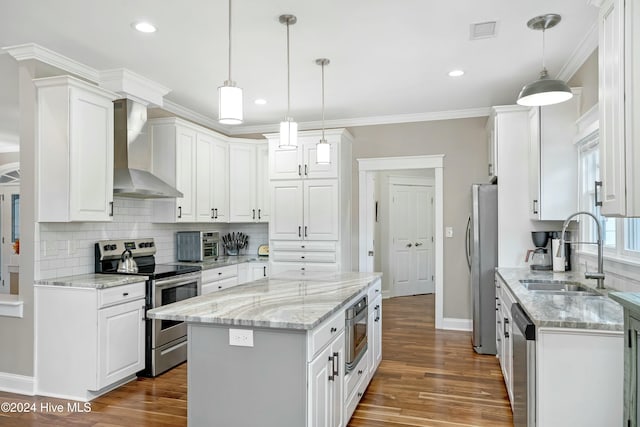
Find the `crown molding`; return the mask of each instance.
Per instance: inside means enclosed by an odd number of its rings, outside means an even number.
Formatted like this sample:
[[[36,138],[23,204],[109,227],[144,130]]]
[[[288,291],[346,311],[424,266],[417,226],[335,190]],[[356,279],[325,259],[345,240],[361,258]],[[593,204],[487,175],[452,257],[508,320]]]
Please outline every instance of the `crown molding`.
[[[123,68],[99,71],[100,81],[100,86],[128,97],[144,104],[151,104],[159,107],[163,107],[163,97],[172,90],[156,82],[127,69]]]
[[[172,101],[165,99],[163,105],[163,109],[180,117],[209,128],[226,135],[230,135],[232,134],[227,127],[220,125],[218,121],[208,116],[182,106]]]
[[[561,80],[568,81],[583,64],[598,46],[598,24],[596,21],[586,34],[584,38],[578,44],[561,69],[556,78]]]
[[[6,47],[2,48],[18,61],[21,61],[34,59],[75,75],[81,78],[94,82],[99,81],[99,72],[95,69],[58,53],[34,43]]]
[[[396,115],[364,117],[360,118],[328,120],[325,121],[325,127],[332,128],[340,128],[364,126],[390,124],[394,124],[418,122],[483,117],[489,116],[491,109],[483,107],[480,108],[423,113]],[[279,131],[279,123],[272,124],[234,127],[235,128],[226,131],[232,135],[256,133],[270,133]],[[299,130],[307,130],[318,129],[322,127],[322,121],[312,121],[308,122],[299,122],[298,125]]]

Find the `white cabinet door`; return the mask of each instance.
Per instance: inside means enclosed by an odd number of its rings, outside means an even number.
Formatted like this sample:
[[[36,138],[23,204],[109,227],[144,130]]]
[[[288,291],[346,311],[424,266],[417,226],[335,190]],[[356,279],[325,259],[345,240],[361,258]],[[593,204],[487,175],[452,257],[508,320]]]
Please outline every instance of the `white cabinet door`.
[[[302,151],[297,148],[296,149],[286,148],[279,148],[277,139],[269,142],[269,177],[272,179],[297,179],[302,177]]]
[[[270,156],[269,168],[270,166],[269,178],[274,179],[327,178],[337,178],[340,159],[338,157],[338,141],[329,137],[328,142],[331,147],[331,160],[329,164],[317,164],[317,150],[316,146],[320,139],[313,136],[305,137],[303,136],[299,138],[299,146],[295,149],[283,149],[278,146],[278,140],[271,140],[269,144]]]
[[[338,181],[334,179],[332,180],[314,180],[304,181],[304,193],[303,197],[304,203],[303,216],[304,220],[303,237],[306,240],[337,240],[339,232],[338,189]]]
[[[211,207],[213,210],[213,222],[229,222],[229,143],[222,141],[213,140],[212,144],[212,158],[210,166],[212,178],[212,182],[211,187],[212,191],[211,200]]]
[[[176,129],[176,188],[183,193],[183,198],[176,198],[177,210],[176,214],[177,222],[195,222],[196,220],[196,153],[196,131],[179,126]]]
[[[308,423],[308,427],[344,427],[344,356],[345,352],[344,331],[342,331],[331,344],[318,354],[314,360],[308,364]]]
[[[145,368],[145,321],[144,300],[142,299],[99,310],[98,319],[98,389],[102,388]]]
[[[257,263],[257,262],[247,264],[249,265],[250,277],[251,281],[258,280],[263,278],[268,277],[269,273],[268,268],[268,263],[264,262]]]
[[[529,112],[529,199],[529,210],[531,219],[539,219],[540,210],[540,121],[540,107],[532,107]]]
[[[372,375],[378,367],[382,359],[382,296],[380,295],[373,301],[373,310],[370,317],[373,324],[371,338],[372,347],[370,350],[373,356],[372,359],[372,363],[369,369]]]
[[[256,194],[256,160],[255,147],[247,144],[231,144],[229,156],[230,160],[230,222],[254,222],[256,215],[256,208],[255,204]]]
[[[196,195],[195,199],[196,205],[196,221],[201,222],[211,222],[214,216],[212,204],[213,188],[213,176],[214,168],[211,167],[213,156],[213,145],[214,141],[212,137],[208,135],[198,133],[196,137],[196,152],[195,161],[196,183]]]
[[[316,148],[318,141],[313,140],[304,142],[301,147],[304,161],[303,172],[305,178],[337,178],[338,174],[338,169],[339,163],[337,142],[333,141],[328,142],[330,145],[330,158],[331,160],[329,164],[318,164],[317,161],[317,148]]]
[[[269,222],[270,218],[270,212],[271,208],[270,203],[270,186],[268,165],[269,163],[269,152],[268,145],[262,144],[256,148],[256,167],[257,171],[256,194],[256,203],[257,213],[256,218],[257,222]]]
[[[231,143],[229,153],[230,185],[230,222],[268,222],[270,215],[268,172],[268,147],[264,144]]]
[[[599,123],[600,141],[599,145],[600,155],[600,177],[602,184],[599,197],[602,201],[601,213],[604,215],[623,216],[627,215],[625,193],[626,189],[625,140],[625,6],[624,0],[606,0],[601,7],[599,17],[599,103],[600,119]]]
[[[113,213],[113,164],[114,155],[113,94],[68,76],[33,80],[38,89],[38,107],[36,155],[38,162],[38,215],[38,221],[47,222],[91,221],[111,221]]]
[[[272,220],[269,227],[270,239],[289,240],[302,240],[303,212],[302,204],[303,202],[303,182],[299,180],[292,181],[284,181],[272,182],[271,203]]]

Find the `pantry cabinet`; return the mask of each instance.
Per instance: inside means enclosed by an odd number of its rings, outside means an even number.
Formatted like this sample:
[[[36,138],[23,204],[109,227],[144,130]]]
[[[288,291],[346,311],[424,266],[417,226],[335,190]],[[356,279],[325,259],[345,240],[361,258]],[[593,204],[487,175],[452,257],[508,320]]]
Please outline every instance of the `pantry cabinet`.
[[[605,0],[601,6],[599,16],[599,78],[600,144],[600,183],[596,191],[596,199],[601,202],[601,214],[607,216],[632,217],[640,217],[640,157],[640,123],[637,119],[640,109],[640,5],[637,1],[623,0]]]
[[[578,154],[574,144],[574,139],[576,131],[575,123],[579,115],[579,109],[581,94],[581,88],[573,88],[574,97],[568,101],[559,104],[542,107],[533,107],[529,112],[529,217],[534,220],[563,220],[578,210]]]
[[[113,216],[113,189],[114,145],[113,102],[115,94],[78,79],[68,76],[61,76],[33,80],[37,90],[36,154],[38,168],[37,181],[37,222],[111,221]]]
[[[352,136],[344,129],[325,131],[325,137],[331,145],[331,161],[329,165],[316,165],[316,145],[321,137],[321,131],[300,132],[298,136],[299,144],[296,150],[283,149],[279,147],[279,135],[275,134],[265,135],[269,141],[269,175],[271,179],[271,215],[269,231],[270,245],[270,260],[274,272],[290,269],[303,270],[350,270],[351,145]],[[331,241],[333,249],[326,251],[309,251],[309,247]],[[301,242],[291,247],[285,241]]]
[[[230,178],[230,222],[269,222],[270,216],[270,201],[268,171],[268,147],[266,143],[256,141],[250,142],[234,142],[230,144],[229,162]]]

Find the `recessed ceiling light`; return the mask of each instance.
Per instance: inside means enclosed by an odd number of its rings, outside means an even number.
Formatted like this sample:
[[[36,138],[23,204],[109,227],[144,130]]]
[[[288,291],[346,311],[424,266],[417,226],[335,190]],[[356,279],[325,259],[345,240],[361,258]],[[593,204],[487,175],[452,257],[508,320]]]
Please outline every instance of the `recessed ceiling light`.
[[[257,105],[266,105],[267,103],[268,102],[264,99],[257,99],[253,102]]]
[[[140,32],[147,33],[152,33],[157,31],[156,27],[152,24],[148,22],[142,21],[138,21],[140,22],[134,22],[132,25],[133,28]]]
[[[459,77],[465,74],[463,70],[453,70],[448,73],[448,75],[451,77]]]

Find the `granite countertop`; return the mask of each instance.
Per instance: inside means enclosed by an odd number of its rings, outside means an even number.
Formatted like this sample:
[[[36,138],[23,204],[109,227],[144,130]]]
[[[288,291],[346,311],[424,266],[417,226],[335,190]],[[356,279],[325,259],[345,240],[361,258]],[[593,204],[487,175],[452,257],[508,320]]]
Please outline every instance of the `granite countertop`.
[[[640,312],[640,293],[636,292],[611,292],[609,295],[611,299],[612,299],[631,311]]]
[[[134,283],[146,281],[148,276],[115,274],[100,274],[90,273],[88,274],[59,277],[48,279],[42,279],[34,281],[36,286],[40,285],[68,287],[89,288],[102,289]]]
[[[353,298],[372,284],[377,278],[381,277],[381,273],[362,273],[354,272],[305,274],[301,273],[286,272],[285,274],[273,276],[243,285],[182,301],[150,310],[146,314],[151,318],[223,325],[236,325],[258,327],[309,330],[313,328],[342,308]]]
[[[595,280],[586,280],[583,273],[571,272],[557,273],[549,271],[533,271],[529,269],[515,268],[497,268],[497,272],[504,280],[517,301],[537,327],[554,327],[619,331],[623,331],[623,310],[621,306],[608,297],[609,289],[601,290],[595,289]],[[551,280],[565,280],[579,282],[585,286],[590,288],[603,296],[579,296],[571,295],[535,293],[527,290],[519,281],[526,279]]]
[[[236,256],[220,256],[213,260],[208,260],[201,262],[171,262],[170,265],[195,265],[199,266],[204,270],[250,262],[268,262],[269,258],[255,255],[240,255]]]

